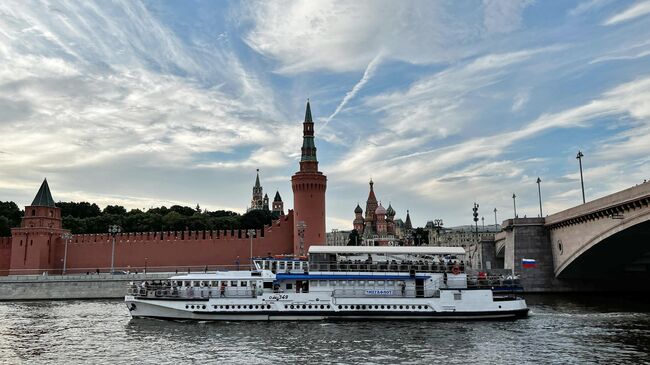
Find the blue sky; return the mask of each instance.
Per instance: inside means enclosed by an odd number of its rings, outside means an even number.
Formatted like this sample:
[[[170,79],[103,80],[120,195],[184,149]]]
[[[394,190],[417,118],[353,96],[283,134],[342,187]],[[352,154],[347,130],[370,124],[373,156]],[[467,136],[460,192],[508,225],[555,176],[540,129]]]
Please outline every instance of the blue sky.
[[[471,223],[471,207],[476,200],[487,223],[494,223],[493,208],[498,208],[499,221],[512,216],[512,194],[516,192],[519,215],[538,215],[536,178],[541,177],[545,215],[582,202],[576,153],[583,150],[587,200],[638,184],[650,176],[650,1],[486,1],[276,1],[272,2],[160,1],[0,2],[0,199],[27,205],[46,176],[57,200],[93,201],[101,205],[118,203],[133,208],[178,204],[244,211],[249,203],[256,168],[260,168],[262,185],[271,197],[279,189],[287,207],[293,206],[289,179],[298,166],[305,101],[310,98],[316,125],[320,168],[328,177],[327,228],[350,229],[355,205],[366,201],[369,178],[374,179],[377,196],[386,206],[390,201],[402,219],[409,208],[415,225],[441,217],[447,226]]]

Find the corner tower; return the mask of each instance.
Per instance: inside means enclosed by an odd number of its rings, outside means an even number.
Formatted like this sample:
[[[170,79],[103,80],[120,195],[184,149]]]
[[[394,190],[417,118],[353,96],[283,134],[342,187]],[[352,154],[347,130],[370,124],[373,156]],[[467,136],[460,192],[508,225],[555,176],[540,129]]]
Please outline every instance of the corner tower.
[[[293,175],[291,180],[294,199],[294,247],[294,254],[301,256],[306,255],[311,245],[326,245],[325,222],[325,197],[327,178],[318,169],[318,163],[314,138],[314,129],[309,100],[306,106],[305,118],[303,124],[303,144],[301,150],[300,170]]]
[[[61,209],[56,206],[51,194],[47,180],[45,178],[31,205],[25,207],[25,211],[20,228],[12,228],[11,274],[37,274],[44,271],[50,271],[58,267],[60,263],[60,254],[57,250],[57,244],[62,241],[61,236],[68,231],[62,229]]]

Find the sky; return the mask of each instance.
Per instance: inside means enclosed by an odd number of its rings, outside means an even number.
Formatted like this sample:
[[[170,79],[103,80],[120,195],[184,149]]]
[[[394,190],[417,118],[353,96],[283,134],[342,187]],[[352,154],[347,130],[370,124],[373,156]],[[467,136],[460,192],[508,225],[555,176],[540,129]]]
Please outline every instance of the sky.
[[[381,1],[125,1],[0,1],[0,200],[28,206],[46,176],[56,201],[87,201],[142,209],[177,204],[246,212],[258,167],[264,191],[272,198],[278,189],[288,209],[292,207],[290,176],[298,169],[305,104],[309,97],[315,124],[320,170],[327,175],[327,229],[351,229],[357,202],[364,208],[371,177],[378,199],[404,219],[408,209],[415,227],[442,218],[445,226],[471,224],[473,202],[479,203],[479,215],[491,223],[512,217],[514,193],[519,216],[539,216],[537,181],[540,177],[544,216],[582,203],[577,152],[582,150],[586,198],[590,200],[650,180],[650,1],[583,0],[579,1]]]

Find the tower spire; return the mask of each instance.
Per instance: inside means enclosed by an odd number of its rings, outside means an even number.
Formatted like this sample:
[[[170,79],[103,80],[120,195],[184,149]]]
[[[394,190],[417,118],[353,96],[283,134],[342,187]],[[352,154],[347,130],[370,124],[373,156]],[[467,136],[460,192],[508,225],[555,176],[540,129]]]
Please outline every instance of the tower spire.
[[[41,206],[54,207],[56,206],[53,198],[51,194],[49,186],[46,177],[42,184],[31,205],[32,206]]]
[[[306,106],[305,116],[303,124],[303,144],[301,149],[300,172],[318,172],[318,163],[316,153],[316,149],[314,141],[314,128],[309,99]]]

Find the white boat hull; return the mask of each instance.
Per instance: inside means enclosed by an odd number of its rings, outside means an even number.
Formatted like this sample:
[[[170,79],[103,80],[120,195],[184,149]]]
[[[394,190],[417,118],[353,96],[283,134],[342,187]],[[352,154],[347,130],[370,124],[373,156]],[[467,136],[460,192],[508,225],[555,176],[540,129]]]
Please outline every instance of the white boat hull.
[[[302,297],[289,296],[286,300],[278,301],[261,297],[232,299],[215,298],[186,300],[161,300],[157,299],[126,297],[125,302],[133,318],[154,318],[178,320],[217,321],[277,321],[364,320],[490,320],[522,318],[527,316],[528,310],[524,299],[517,299],[494,301],[490,290],[469,290],[461,291],[455,290],[442,294],[440,298],[323,298],[315,295],[306,300]],[[463,300],[455,300],[453,293],[461,293]]]

